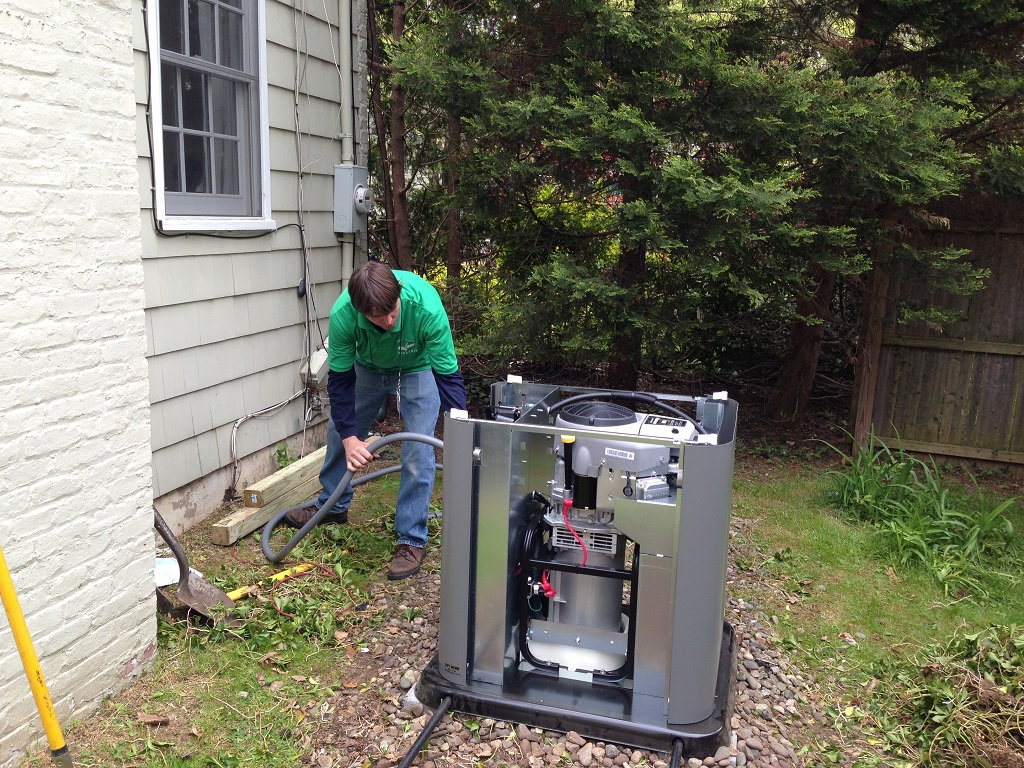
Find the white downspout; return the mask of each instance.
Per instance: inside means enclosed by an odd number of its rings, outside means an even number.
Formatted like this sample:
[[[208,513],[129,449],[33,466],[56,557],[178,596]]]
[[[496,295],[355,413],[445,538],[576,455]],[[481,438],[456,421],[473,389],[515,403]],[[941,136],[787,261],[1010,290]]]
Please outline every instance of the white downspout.
[[[339,0],[339,6],[340,96],[340,115],[341,163],[355,163],[355,140],[354,97],[353,88],[354,68],[352,38],[352,22],[353,0]],[[342,289],[346,288],[354,267],[355,245],[355,234],[349,233],[341,236],[341,265]]]

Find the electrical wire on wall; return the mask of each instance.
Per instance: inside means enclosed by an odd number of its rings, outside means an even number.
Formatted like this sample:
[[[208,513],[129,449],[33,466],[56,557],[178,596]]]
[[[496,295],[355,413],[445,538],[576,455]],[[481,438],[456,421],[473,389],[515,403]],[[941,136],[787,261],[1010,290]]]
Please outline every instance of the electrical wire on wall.
[[[228,501],[237,498],[236,484],[238,480],[238,457],[236,447],[236,439],[239,426],[246,421],[252,418],[269,415],[276,412],[303,395],[309,389],[306,387],[296,392],[290,397],[284,401],[257,411],[242,416],[233,423],[230,441],[232,460],[232,477],[231,484],[225,492],[224,500]]]
[[[314,348],[314,329],[319,338],[320,348],[326,346],[316,304],[316,284],[311,275],[311,254],[305,235],[305,211],[304,180],[308,167],[303,158],[303,138],[301,105],[309,55],[305,8],[303,3],[293,3],[293,30],[296,43],[292,94],[296,177],[297,215],[300,223],[302,275],[297,294],[304,300],[304,323],[303,346],[306,371],[311,375],[312,355]],[[301,454],[305,453],[306,431],[317,414],[323,412],[323,403],[319,393],[310,384],[308,374],[305,391],[303,434]],[[312,142],[307,140],[306,145],[310,146]]]
[[[306,210],[304,181],[309,170],[332,160],[322,154],[314,158],[306,158],[307,148],[314,146],[309,129],[303,131],[303,119],[310,126],[314,124],[310,107],[312,101],[306,81],[309,60],[308,25],[309,16],[303,0],[292,0],[293,32],[296,41],[292,100],[294,127],[293,133],[297,173],[296,178],[297,209],[299,217],[303,276],[299,286],[299,295],[305,299],[305,330],[303,342],[305,358],[305,369],[311,372],[313,351],[327,347],[316,302],[316,282],[312,275],[310,248],[305,236],[304,214]],[[305,449],[305,430],[325,409],[322,392],[307,381],[304,424],[303,453]],[[345,105],[341,103],[333,127],[333,135],[341,139],[344,153],[345,142],[354,138],[346,134],[342,112]],[[334,42],[334,35],[330,33],[329,38],[333,65],[341,84],[346,74]],[[326,0],[321,0],[324,20],[329,24],[330,14]],[[348,77],[353,77],[351,62],[348,62]]]
[[[231,434],[232,481],[225,493],[225,498],[238,496],[235,487],[238,480],[237,436],[239,427],[248,419],[275,413],[300,397],[304,398],[301,456],[306,452],[307,429],[326,411],[323,395],[312,376],[312,355],[317,348],[326,348],[326,339],[320,321],[316,298],[316,283],[311,266],[311,251],[307,236],[304,180],[307,173],[327,160],[333,167],[333,160],[324,156],[303,160],[309,148],[316,145],[309,127],[315,124],[310,106],[315,99],[306,89],[306,75],[310,56],[307,29],[307,13],[303,0],[292,0],[295,37],[295,74],[293,86],[293,108],[297,193],[296,220],[267,231],[245,234],[206,232],[166,232],[157,216],[156,143],[153,120],[152,63],[150,53],[158,43],[150,30],[148,0],[142,0],[143,28],[146,47],[146,130],[150,158],[151,208],[154,230],[158,235],[168,238],[200,234],[204,237],[228,239],[249,239],[265,237],[290,227],[296,227],[301,261],[301,277],[296,290],[304,305],[302,359],[307,376],[302,388],[283,401],[240,417],[233,424]],[[329,35],[332,61],[343,90],[354,87],[354,73],[350,62],[343,68],[333,34]],[[343,156],[354,140],[353,132],[344,130],[342,113],[346,106],[342,102],[336,116],[332,139],[341,139]],[[323,19],[314,17],[317,23],[332,24],[326,0],[322,0]],[[343,33],[340,21],[336,28],[339,34]]]

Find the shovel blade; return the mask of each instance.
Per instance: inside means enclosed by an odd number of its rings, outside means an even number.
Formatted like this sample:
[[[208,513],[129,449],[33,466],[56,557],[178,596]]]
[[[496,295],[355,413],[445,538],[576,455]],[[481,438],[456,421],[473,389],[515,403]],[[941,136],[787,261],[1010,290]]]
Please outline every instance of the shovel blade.
[[[186,579],[179,583],[177,597],[181,602],[204,615],[210,616],[215,613],[226,614],[235,604],[224,592],[191,572]],[[217,606],[223,606],[225,610],[219,610]]]
[[[178,564],[180,576],[176,596],[182,604],[206,617],[216,618],[212,613],[219,613],[227,618],[230,623],[235,623],[235,618],[228,613],[235,604],[223,591],[209,583],[190,569],[187,558],[178,541],[158,511],[154,508],[154,523],[157,531],[171,549]],[[224,610],[215,610],[218,606],[224,606]]]

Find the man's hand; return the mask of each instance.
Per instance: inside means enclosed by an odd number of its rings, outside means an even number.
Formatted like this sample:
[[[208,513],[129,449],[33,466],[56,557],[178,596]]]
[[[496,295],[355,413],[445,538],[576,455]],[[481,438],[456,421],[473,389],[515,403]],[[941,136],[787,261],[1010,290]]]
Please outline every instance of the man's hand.
[[[364,442],[354,435],[346,438],[342,441],[345,451],[347,466],[350,471],[355,472],[370,462],[376,455],[372,454],[368,449],[370,443]]]

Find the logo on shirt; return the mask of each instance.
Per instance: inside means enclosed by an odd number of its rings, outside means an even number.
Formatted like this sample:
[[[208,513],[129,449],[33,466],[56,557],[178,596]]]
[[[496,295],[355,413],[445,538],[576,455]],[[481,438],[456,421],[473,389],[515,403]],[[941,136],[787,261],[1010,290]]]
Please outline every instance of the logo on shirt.
[[[397,353],[400,355],[405,355],[414,352],[415,342],[411,340],[408,341],[404,340],[398,344],[397,349]]]

